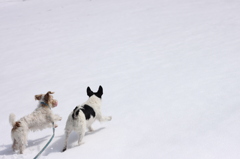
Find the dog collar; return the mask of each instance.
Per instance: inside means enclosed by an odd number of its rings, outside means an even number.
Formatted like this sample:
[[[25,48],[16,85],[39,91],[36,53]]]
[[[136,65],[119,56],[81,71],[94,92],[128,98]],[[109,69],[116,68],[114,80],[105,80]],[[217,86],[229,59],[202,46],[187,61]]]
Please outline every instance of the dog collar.
[[[51,108],[47,103],[43,102],[41,102],[41,104],[47,106],[51,109]]]

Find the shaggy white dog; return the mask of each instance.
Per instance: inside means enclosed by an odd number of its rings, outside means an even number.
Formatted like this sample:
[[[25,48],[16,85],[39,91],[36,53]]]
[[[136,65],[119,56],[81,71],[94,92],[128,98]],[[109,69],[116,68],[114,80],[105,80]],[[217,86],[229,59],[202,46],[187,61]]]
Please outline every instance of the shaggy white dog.
[[[13,142],[13,146],[12,144],[13,151],[19,151],[21,155],[27,145],[27,137],[29,130],[33,131],[40,130],[47,128],[51,128],[53,125],[52,126],[53,121],[56,128],[58,126],[54,122],[59,121],[62,119],[60,116],[53,114],[51,108],[52,108],[57,106],[57,100],[53,99],[52,92],[50,92],[50,91],[45,94],[35,95],[35,100],[39,101],[38,107],[30,114],[21,118],[20,120],[16,121],[15,120],[15,116],[14,114],[10,114],[9,119],[9,121],[13,128],[12,127],[11,135]]]
[[[102,86],[99,86],[99,88],[97,92],[92,92],[90,88],[88,86],[87,90],[87,94],[89,97],[89,99],[84,103],[83,104],[76,107],[75,108],[70,114],[66,123],[65,130],[65,143],[64,147],[62,151],[64,151],[67,149],[67,145],[69,134],[73,131],[77,132],[79,136],[78,140],[78,144],[79,146],[81,142],[83,137],[84,137],[86,129],[87,128],[90,130],[88,131],[93,131],[92,127],[91,126],[92,124],[96,119],[100,121],[100,122],[105,121],[109,121],[113,118],[111,116],[103,117],[101,111],[101,98],[103,94],[103,90]]]

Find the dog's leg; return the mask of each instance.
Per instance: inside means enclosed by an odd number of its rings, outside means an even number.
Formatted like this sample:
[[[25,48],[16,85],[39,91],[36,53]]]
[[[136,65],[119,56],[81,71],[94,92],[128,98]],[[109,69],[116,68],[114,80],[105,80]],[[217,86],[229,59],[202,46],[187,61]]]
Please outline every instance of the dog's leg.
[[[81,132],[80,134],[79,132],[78,145],[80,145],[83,138],[85,134],[85,132]]]
[[[28,137],[28,132],[26,130],[24,134],[23,141],[25,143],[22,143],[26,146],[28,146],[28,140],[27,135]]]
[[[71,132],[71,130],[65,130],[65,142],[64,147],[62,151],[63,152],[67,150],[68,139]]]
[[[110,116],[103,117],[101,113],[99,113],[97,119],[101,122],[107,121],[111,121],[112,119],[112,117]]]
[[[90,126],[92,125],[88,126],[88,130],[91,132],[95,130]]]
[[[20,154],[23,154],[24,149],[25,149],[24,145],[20,145]]]
[[[17,151],[20,151],[20,147],[22,143],[21,138],[20,138],[18,133],[14,133],[13,135],[15,136],[13,138],[14,142],[13,149],[15,149],[15,153]]]
[[[56,114],[52,114],[50,117],[50,122],[62,121],[61,120],[63,119],[58,115]]]
[[[53,118],[55,122],[56,121],[61,121],[62,119],[63,118],[58,115],[56,113]]]
[[[25,132],[24,129],[19,135],[18,133],[19,136],[18,137],[19,141],[18,139],[18,145],[20,152],[20,154],[24,154],[23,153],[27,145],[27,137],[28,133],[25,129]]]
[[[25,151],[25,147],[24,143],[19,143],[19,146],[20,154],[23,154],[24,149]]]
[[[13,151],[16,151],[17,149],[17,143],[16,139],[13,139],[13,143],[12,147]]]
[[[78,145],[80,145],[83,138],[85,134],[86,129],[85,131],[86,128],[86,124],[82,124],[84,125],[81,125],[80,131],[78,131],[79,138],[78,139]]]
[[[61,121],[62,120],[62,116],[61,118],[60,116],[55,114],[53,118],[54,122],[54,126],[56,129],[58,126],[55,122],[57,121]]]

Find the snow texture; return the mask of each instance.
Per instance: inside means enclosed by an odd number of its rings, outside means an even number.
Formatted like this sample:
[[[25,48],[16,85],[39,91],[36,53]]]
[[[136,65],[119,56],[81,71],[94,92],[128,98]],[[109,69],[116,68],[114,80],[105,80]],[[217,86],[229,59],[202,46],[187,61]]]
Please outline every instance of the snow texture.
[[[54,91],[54,98],[58,100],[58,106],[52,111],[64,118],[59,122],[55,137],[50,145],[43,153],[40,158],[47,159],[71,158],[104,159],[219,159],[240,159],[240,153],[240,52],[240,2],[236,0],[204,0],[200,1],[188,0],[121,0],[117,1],[109,0],[0,0],[0,97],[1,105],[0,126],[0,159],[33,158],[47,142],[52,134],[52,129],[29,133],[28,146],[22,156],[11,151],[11,127],[8,121],[9,114],[14,113],[18,119],[32,112],[38,105],[33,95]],[[114,118],[110,122],[93,124],[94,132],[88,132],[83,139],[84,144],[77,146],[77,133],[70,134],[68,151],[61,153],[64,142],[64,128],[69,113],[78,105],[87,100],[86,89],[89,85],[95,92],[101,84],[104,90],[102,108],[103,115],[110,115]]]

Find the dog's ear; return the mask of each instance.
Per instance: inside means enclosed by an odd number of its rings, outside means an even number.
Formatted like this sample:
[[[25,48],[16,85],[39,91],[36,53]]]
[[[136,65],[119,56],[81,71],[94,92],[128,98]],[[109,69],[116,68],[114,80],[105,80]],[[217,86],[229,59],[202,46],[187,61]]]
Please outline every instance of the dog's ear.
[[[54,92],[49,91],[44,95],[44,99],[47,103],[49,100],[50,94],[54,94]]]
[[[103,94],[103,89],[101,85],[100,85],[98,90],[96,94],[97,98],[98,96],[100,99]]]
[[[47,94],[54,94],[54,92],[48,91]]]
[[[87,87],[87,95],[90,97],[94,94],[90,88],[91,87]]]
[[[41,100],[42,96],[42,94],[38,95],[35,95],[35,100]]]

